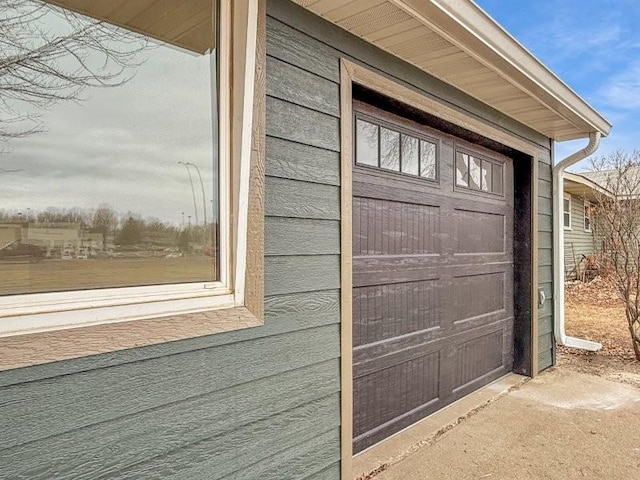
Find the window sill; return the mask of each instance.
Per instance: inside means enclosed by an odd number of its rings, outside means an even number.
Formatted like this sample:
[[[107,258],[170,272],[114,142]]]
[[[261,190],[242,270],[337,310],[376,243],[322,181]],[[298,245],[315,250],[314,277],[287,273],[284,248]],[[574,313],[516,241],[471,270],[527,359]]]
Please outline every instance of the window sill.
[[[4,337],[0,338],[0,371],[128,349],[199,337],[263,325],[263,321],[259,319],[245,307],[230,308],[171,316],[106,324]]]

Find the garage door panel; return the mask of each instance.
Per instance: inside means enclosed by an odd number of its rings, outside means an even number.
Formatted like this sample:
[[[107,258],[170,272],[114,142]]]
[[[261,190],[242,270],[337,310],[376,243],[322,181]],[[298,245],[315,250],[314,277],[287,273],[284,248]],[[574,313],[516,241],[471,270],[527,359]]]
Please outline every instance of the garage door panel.
[[[513,206],[513,200],[511,194],[503,196],[490,193],[478,192],[462,189],[455,189],[449,193],[450,202],[453,208],[471,209],[482,212],[484,211],[491,212],[509,212]]]
[[[443,351],[443,357],[451,357],[455,352],[458,345],[497,331],[501,331],[507,336],[512,330],[513,321],[512,317],[504,318],[495,318],[465,328],[444,330],[440,326],[374,344],[364,345],[354,348],[353,353],[354,378],[409,361],[425,354],[437,351]],[[511,348],[510,343],[506,341],[504,349]],[[445,352],[449,345],[451,352]]]
[[[371,196],[377,197],[376,191],[381,189],[386,193],[382,193],[381,198],[393,197],[395,191],[401,191],[400,195],[404,195],[408,192],[422,191],[423,192],[427,191],[433,194],[437,194],[441,189],[441,183],[436,181],[421,178],[396,172],[390,177],[389,172],[375,167],[367,167],[356,165],[354,168],[358,175],[358,179],[354,179],[352,190],[355,195],[368,197]],[[403,197],[395,197],[400,200]],[[423,195],[422,198],[428,198]]]
[[[503,339],[503,365],[507,368],[509,372],[513,370],[514,348],[514,327],[515,317],[509,317],[504,320]]]
[[[354,312],[353,337],[353,347],[369,344],[440,326],[441,322],[441,309],[440,290],[435,280],[413,282],[375,285],[355,288],[353,292],[354,299],[353,305],[358,310]]]
[[[401,283],[422,281],[437,280],[441,275],[437,261],[438,255],[431,256],[400,256],[378,257],[361,257],[353,259],[353,275],[354,285],[363,286],[392,283]]]
[[[419,188],[407,188],[406,184],[402,186],[392,186],[388,184],[371,185],[360,180],[353,183],[353,193],[354,197],[367,198],[377,198],[411,204],[427,205],[435,207],[439,207],[439,198],[446,198],[446,195],[438,188],[434,188],[430,182],[423,181]],[[356,168],[354,174],[359,175],[360,169]]]
[[[451,319],[455,322],[463,321],[480,316],[504,310],[505,306],[505,297],[504,293],[506,272],[492,272],[490,273],[469,275],[457,277],[453,279],[449,298],[456,308],[452,309],[454,317]]]
[[[502,213],[494,213],[480,212],[468,210],[456,209],[452,219],[455,238],[455,253],[460,253],[464,254],[473,253],[504,253],[506,246],[506,239],[505,235],[506,227],[506,215]]]
[[[502,354],[503,346],[503,330],[501,329],[456,345],[455,364],[456,366],[453,384],[453,391],[465,386],[472,382],[480,380],[483,376],[502,368],[503,362]]]
[[[374,344],[356,347],[353,352],[354,377],[365,375],[394,365],[403,363],[428,353],[441,350],[444,343],[441,327],[433,327],[420,332],[417,332],[387,341]]]
[[[497,322],[504,322],[509,321],[513,317],[508,317],[506,310],[502,310],[496,312],[483,315],[480,315],[463,320],[454,322],[450,331],[450,335],[456,335],[466,333],[471,329],[481,328],[481,327],[495,324]]]
[[[431,206],[405,203],[380,199],[353,197],[353,256],[370,255],[434,254],[440,253],[440,215],[439,208]]]
[[[437,408],[438,396],[438,382],[440,366],[439,351],[421,356],[410,361],[355,379],[354,386],[354,438],[356,449],[360,450],[411,424]]]

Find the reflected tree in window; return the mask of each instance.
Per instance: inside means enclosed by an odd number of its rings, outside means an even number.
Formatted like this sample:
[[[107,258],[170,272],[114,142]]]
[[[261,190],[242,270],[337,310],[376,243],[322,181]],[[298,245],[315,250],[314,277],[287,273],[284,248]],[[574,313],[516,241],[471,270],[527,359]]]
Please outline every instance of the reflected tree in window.
[[[62,101],[82,101],[85,89],[89,87],[117,87],[128,81],[141,61],[139,53],[150,47],[150,43],[141,36],[99,21],[93,21],[77,14],[37,0],[0,0],[0,142],[7,142],[11,139],[24,137],[47,128],[40,122],[38,110]]]

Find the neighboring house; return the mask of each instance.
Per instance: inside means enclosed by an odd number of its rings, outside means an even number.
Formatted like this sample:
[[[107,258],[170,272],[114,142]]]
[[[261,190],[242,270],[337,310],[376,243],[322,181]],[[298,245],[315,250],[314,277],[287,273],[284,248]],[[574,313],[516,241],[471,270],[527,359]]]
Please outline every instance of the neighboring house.
[[[564,173],[563,223],[564,227],[565,276],[571,279],[576,278],[585,267],[585,258],[601,251],[602,246],[597,235],[597,223],[594,218],[594,206],[597,202],[600,195],[610,195],[604,187],[594,181],[591,177],[599,172],[583,172],[579,173]]]
[[[608,134],[611,125],[472,2],[440,0],[348,1],[233,0],[222,0],[219,14],[213,15],[213,3],[201,0],[90,2],[63,0],[52,2],[167,43],[168,54],[203,60],[202,83],[220,90],[188,104],[195,112],[201,102],[208,108],[175,137],[179,124],[162,131],[198,87],[191,75],[165,91],[141,89],[135,102],[157,97],[163,104],[145,123],[127,121],[141,109],[134,101],[105,104],[119,112],[118,122],[140,132],[118,138],[169,142],[121,154],[122,144],[109,145],[118,156],[91,169],[78,160],[85,177],[94,174],[90,198],[108,184],[112,202],[162,194],[148,208],[158,206],[188,233],[194,223],[207,230],[207,210],[219,212],[219,265],[213,268],[207,255],[152,260],[144,273],[159,278],[154,284],[130,282],[121,288],[57,292],[59,281],[73,282],[73,267],[91,268],[92,262],[38,262],[39,270],[61,265],[63,276],[48,280],[34,271],[11,277],[7,292],[28,288],[34,280],[49,286],[49,294],[3,294],[7,275],[0,279],[0,478],[350,479],[352,456],[511,371],[532,377],[555,363],[553,303],[538,300],[552,297],[552,142]],[[191,179],[192,156],[208,152],[216,175],[202,174],[202,190],[176,187],[171,171],[182,157],[156,160],[171,148],[179,148]],[[121,188],[127,177],[112,181],[101,172],[113,165],[136,181],[135,188]],[[180,264],[201,276],[187,282],[175,280]],[[181,71],[164,64],[146,80]],[[99,274],[103,277],[120,262],[105,260]],[[218,126],[211,145],[204,141],[211,125]],[[83,148],[105,143],[101,136],[82,144]],[[220,178],[216,188],[205,189],[207,178]],[[70,196],[85,190],[62,184]]]

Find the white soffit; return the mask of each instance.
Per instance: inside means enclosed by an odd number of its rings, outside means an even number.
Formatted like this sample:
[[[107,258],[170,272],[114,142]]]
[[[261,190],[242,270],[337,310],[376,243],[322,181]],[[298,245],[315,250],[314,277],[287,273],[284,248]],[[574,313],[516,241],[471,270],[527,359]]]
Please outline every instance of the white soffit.
[[[214,48],[214,37],[213,0],[175,0],[171,2],[164,0],[44,0],[48,3],[65,8],[96,19],[119,26],[124,28],[191,51],[202,54]]]
[[[612,125],[606,120],[520,44],[471,0],[293,0],[294,2],[401,59],[417,67],[550,138],[561,141],[585,137],[591,132],[598,131],[607,136]]]
[[[568,172],[564,172],[564,191],[573,195],[582,196],[586,197],[589,200],[596,200],[596,192],[606,196],[613,196],[607,189],[587,178],[581,175]]]

